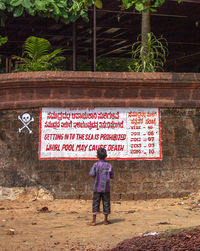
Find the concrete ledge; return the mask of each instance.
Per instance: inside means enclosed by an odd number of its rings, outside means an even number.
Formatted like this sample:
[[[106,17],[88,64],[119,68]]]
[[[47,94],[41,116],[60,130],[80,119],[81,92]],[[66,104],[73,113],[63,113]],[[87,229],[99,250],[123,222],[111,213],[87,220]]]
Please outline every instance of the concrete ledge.
[[[67,71],[65,72],[39,72],[0,74],[0,109],[34,108],[41,107],[53,107],[57,106],[62,107],[76,107],[78,106],[91,107],[144,107],[200,107],[200,74],[196,73],[134,73],[124,72],[120,73],[106,72],[77,72]]]

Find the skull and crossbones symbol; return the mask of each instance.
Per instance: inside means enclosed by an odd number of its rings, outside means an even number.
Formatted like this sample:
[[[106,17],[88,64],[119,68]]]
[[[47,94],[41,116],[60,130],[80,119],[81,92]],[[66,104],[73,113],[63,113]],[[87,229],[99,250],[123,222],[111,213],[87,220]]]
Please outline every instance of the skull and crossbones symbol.
[[[22,123],[23,125],[24,126],[18,129],[18,130],[20,134],[22,130],[26,128],[27,128],[28,132],[29,130],[29,134],[30,134],[34,133],[32,131],[28,126],[31,122],[34,122],[34,118],[32,117],[31,116],[29,113],[25,113],[21,116],[21,118],[19,114],[18,118]]]

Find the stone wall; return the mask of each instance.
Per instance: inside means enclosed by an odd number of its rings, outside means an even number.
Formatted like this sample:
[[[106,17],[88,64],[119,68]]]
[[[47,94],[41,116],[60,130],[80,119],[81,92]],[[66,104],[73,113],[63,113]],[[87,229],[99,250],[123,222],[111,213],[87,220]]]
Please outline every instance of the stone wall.
[[[197,73],[191,77],[186,76],[187,81],[180,81],[180,89],[178,83],[178,77],[174,77],[176,84],[172,89],[173,78],[168,76],[164,81],[163,74],[146,78],[146,87],[150,81],[155,89],[144,87],[145,80],[140,82],[143,87],[138,84],[140,80],[144,79],[144,75],[139,75],[137,84],[132,74],[128,90],[123,85],[124,78],[113,85],[112,101],[103,106],[123,106],[130,107],[134,105],[139,107],[161,107],[161,118],[162,160],[111,160],[115,173],[115,178],[112,183],[112,196],[113,200],[124,199],[145,199],[183,196],[200,189],[200,155],[199,151],[200,141],[199,135],[200,131],[200,111],[198,97],[200,77]],[[56,105],[63,106],[70,105],[68,98],[73,101],[70,106],[76,106],[74,100],[80,101],[80,95],[85,101],[83,106],[97,106],[102,99],[108,95],[104,89],[108,87],[105,83],[98,86],[100,92],[95,90],[90,84],[90,80],[84,79],[81,83],[86,85],[84,90],[79,88],[81,84],[77,85],[68,82],[64,83],[64,79],[56,75],[57,82],[51,78],[52,86],[38,87],[39,79],[32,78],[33,85],[28,86],[27,80],[31,79],[15,74],[16,84],[13,79],[6,85],[6,79],[0,79],[0,175],[0,189],[8,187],[41,187],[47,189],[57,198],[91,198],[93,180],[87,175],[94,161],[84,160],[38,160],[39,128],[40,106],[52,106]],[[24,130],[19,135],[18,130],[21,126],[18,116],[28,111],[36,120],[29,125],[34,134],[30,134]],[[85,94],[91,89],[90,98]],[[171,89],[166,84],[168,78]],[[138,102],[139,98],[145,102],[145,106],[142,101]],[[57,95],[53,94],[52,87]],[[62,86],[58,85],[59,80]],[[107,76],[107,80],[112,79]]]
[[[200,141],[199,135],[200,131],[200,109],[178,109],[166,108],[161,110],[161,126],[162,148],[163,160],[125,160],[111,161],[115,171],[115,178],[112,184],[112,196],[116,199],[144,199],[180,196],[185,195],[200,188],[200,153],[199,149]],[[52,192],[56,198],[91,198],[92,184],[92,178],[88,177],[89,170],[94,161],[78,160],[38,160],[39,124],[40,109],[21,109],[19,110],[0,110],[0,186],[5,187],[18,187],[31,186],[44,187]],[[17,129],[22,126],[17,117],[26,111],[30,112],[34,116],[35,121],[30,127],[33,131],[33,135],[24,130],[20,135]]]

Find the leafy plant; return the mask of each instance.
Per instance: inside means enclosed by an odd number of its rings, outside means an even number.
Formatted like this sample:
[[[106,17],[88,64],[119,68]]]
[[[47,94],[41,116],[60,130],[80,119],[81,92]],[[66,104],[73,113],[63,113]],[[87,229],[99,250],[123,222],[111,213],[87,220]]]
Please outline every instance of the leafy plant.
[[[164,64],[166,60],[166,57],[168,53],[168,50],[166,46],[167,44],[167,40],[163,38],[159,38],[157,39],[155,35],[152,33],[148,33],[147,36],[147,42],[145,45],[145,54],[144,51],[144,45],[141,40],[141,35],[138,36],[137,42],[135,42],[132,46],[132,62],[129,66],[129,71],[140,72],[150,72],[163,71]]]
[[[0,34],[0,46],[1,46],[7,42],[8,38],[6,37],[2,37]]]
[[[96,67],[96,71],[107,72],[123,72],[127,71],[128,66],[131,62],[131,59],[129,58],[110,57],[108,57],[97,57]],[[80,57],[79,55],[77,62],[77,69],[80,71],[92,71],[92,60],[86,57]]]
[[[147,10],[148,2],[150,2],[150,11],[154,12],[155,10],[156,12],[156,8],[162,5],[165,1],[166,0],[121,0],[122,2],[122,7],[127,9],[133,6],[134,6],[136,10],[140,12],[145,11]],[[178,3],[181,3],[182,0],[177,0]]]
[[[127,71],[127,68],[131,61],[131,59],[129,58],[112,58],[114,57],[108,58],[104,58],[105,57],[101,58],[97,58],[97,65],[96,67],[97,71],[106,72],[122,72]]]
[[[72,22],[76,21],[79,17],[81,17],[88,22],[88,18],[87,11],[94,3],[98,8],[102,8],[102,1],[100,0],[43,0],[0,0],[0,15],[1,25],[2,27],[5,23],[7,15],[7,12],[13,13],[13,17],[18,17],[26,14],[26,13],[32,16],[38,15],[44,17],[50,17],[56,19],[56,20],[61,19],[64,23]]]
[[[14,57],[21,61],[20,65],[16,71],[40,71],[55,70],[59,70],[58,66],[56,65],[65,60],[65,57],[61,56],[58,56],[65,50],[61,49],[57,49],[51,52],[51,45],[49,41],[43,38],[33,37],[35,36],[31,36],[27,38],[27,39],[24,43],[22,57]]]
[[[0,46],[1,46],[7,42],[8,38],[6,37],[2,37],[0,34]],[[1,57],[0,59],[0,64],[1,62]]]
[[[154,60],[154,63],[151,58],[152,56],[151,51],[148,52],[149,44],[148,46],[149,40],[148,34],[151,32],[150,15],[151,12],[155,12],[157,7],[158,7],[165,3],[166,0],[121,0],[122,2],[122,9],[127,9],[133,6],[137,11],[141,12],[142,16],[141,31],[141,39],[142,47],[141,47],[143,55],[137,56],[133,54],[133,59],[134,59],[133,63],[129,66],[129,70],[144,71],[154,71],[158,69],[158,68],[162,69],[162,62],[164,61],[158,59],[158,55]],[[177,0],[178,4],[179,3],[183,0]],[[136,61],[136,57],[139,60],[141,61]],[[137,50],[135,52],[139,54]],[[162,56],[159,57],[162,58]]]

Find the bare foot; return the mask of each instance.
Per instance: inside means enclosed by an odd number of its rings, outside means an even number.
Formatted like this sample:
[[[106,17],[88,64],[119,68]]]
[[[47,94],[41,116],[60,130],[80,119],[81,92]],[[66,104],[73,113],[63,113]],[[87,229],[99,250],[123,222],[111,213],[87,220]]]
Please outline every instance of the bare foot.
[[[96,223],[94,222],[88,222],[87,225],[92,226],[96,226]]]
[[[107,225],[112,223],[109,221],[104,221],[104,225]]]

